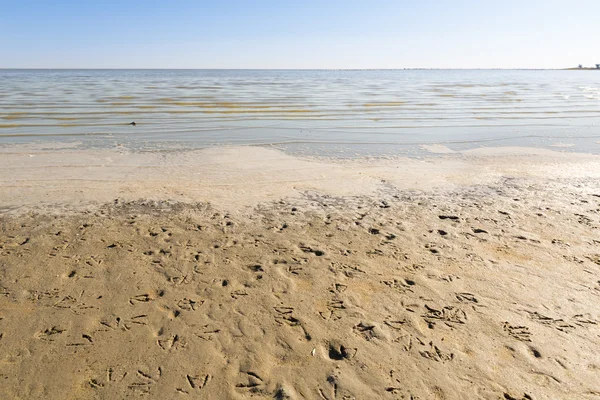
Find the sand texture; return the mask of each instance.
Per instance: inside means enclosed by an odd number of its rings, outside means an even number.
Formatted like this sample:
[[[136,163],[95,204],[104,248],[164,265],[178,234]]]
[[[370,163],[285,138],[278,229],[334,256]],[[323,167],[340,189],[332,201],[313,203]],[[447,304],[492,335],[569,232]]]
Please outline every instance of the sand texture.
[[[495,161],[445,159],[423,163],[455,166],[425,183],[402,184],[405,168],[393,168],[392,160],[375,171],[346,164],[331,172],[319,170],[326,180],[333,174],[370,174],[365,186],[353,193],[304,188],[291,195],[289,183],[273,184],[273,192],[245,198],[226,210],[224,194],[214,203],[159,199],[130,201],[127,197],[67,211],[34,205],[29,197],[23,209],[6,191],[1,198],[5,211],[0,218],[0,391],[2,399],[260,399],[600,399],[600,233],[600,189],[595,170],[584,163],[547,162],[544,175],[537,160],[516,162],[500,157]],[[121,192],[109,185],[108,194]],[[3,180],[15,179],[5,172]]]

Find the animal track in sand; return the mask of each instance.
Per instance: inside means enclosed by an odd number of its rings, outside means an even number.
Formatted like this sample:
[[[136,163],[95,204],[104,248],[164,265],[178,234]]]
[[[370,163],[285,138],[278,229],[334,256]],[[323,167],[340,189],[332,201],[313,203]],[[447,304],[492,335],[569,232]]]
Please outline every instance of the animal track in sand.
[[[279,307],[274,307],[276,314],[274,318],[277,323],[281,325],[287,325],[293,327],[300,327],[303,333],[303,338],[308,341],[312,340],[311,336],[306,330],[304,326],[300,320],[293,315],[294,309],[293,307],[277,306]]]
[[[402,327],[405,326],[409,325],[409,320],[405,318],[401,319],[392,319],[392,317],[389,317],[384,320],[384,324],[395,330],[402,330]]]
[[[52,327],[44,330],[37,333],[36,333],[35,337],[43,341],[51,342],[55,340],[56,336],[62,334],[66,330],[57,326]]]
[[[230,295],[232,299],[237,299],[244,296],[248,296],[248,292],[244,290],[239,289],[237,290],[232,291]]]
[[[185,346],[185,341],[184,343],[179,335],[172,335],[167,338],[163,339],[157,339],[157,344],[161,349],[166,351],[175,350]]]
[[[531,342],[531,334],[529,328],[525,326],[512,326],[507,322],[503,322],[503,330],[508,333],[511,337],[524,342]]]
[[[208,324],[201,326],[201,328],[194,334],[198,337],[203,340],[209,341],[213,339],[215,335],[221,332],[221,330],[213,327],[212,325]]]
[[[141,295],[136,295],[132,297],[130,297],[129,302],[131,305],[135,305],[135,303],[138,303],[149,302],[155,299],[154,298],[153,296],[149,294],[139,294]]]
[[[330,262],[329,270],[335,274],[342,274],[349,278],[353,278],[358,274],[363,274],[366,272],[361,269],[355,266],[350,265],[337,262]]]
[[[282,260],[278,259],[273,261],[273,265],[287,265],[287,270],[290,274],[295,275],[299,275],[304,270],[303,265],[308,264],[309,260],[306,258],[300,258],[292,257],[290,263],[286,260]]]
[[[544,325],[552,327],[560,331],[568,333],[576,328],[573,325],[568,323],[562,319],[556,319],[549,317],[543,315],[537,312],[526,311],[529,315],[531,319]]]
[[[376,326],[368,323],[366,323],[360,322],[359,324],[353,327],[353,329],[354,333],[360,336],[364,339],[368,341],[370,341],[373,339],[378,337],[378,336],[375,331]]]
[[[92,345],[94,342],[92,336],[91,336],[87,334],[82,334],[81,337],[82,340],[75,342],[68,343],[66,346],[81,346]]]
[[[80,310],[83,310],[95,308],[96,307],[86,305],[85,303],[79,303],[74,297],[70,296],[65,296],[60,300],[53,305],[54,308],[58,308],[69,309],[73,312],[77,314],[81,312]]]
[[[114,321],[100,320],[99,324],[106,328],[113,329],[120,328],[124,330],[130,330],[133,326],[138,325],[147,325],[147,314],[141,314],[128,318],[130,319],[122,319],[119,317],[115,317]],[[106,329],[95,330],[98,331],[106,331]]]
[[[145,395],[150,393],[151,387],[154,382],[146,382],[143,381],[139,382],[134,382],[128,385],[128,388],[137,394]]]
[[[371,257],[373,258],[377,256],[385,256],[385,254],[383,250],[379,249],[374,249],[366,251],[366,255]]]
[[[465,324],[467,319],[467,314],[461,309],[456,307],[450,306],[445,306],[440,310],[431,307],[425,304],[426,313],[422,314],[423,319],[427,322],[430,329],[433,329],[436,321],[444,322],[447,326],[452,327],[456,324]]]
[[[198,301],[186,298],[183,298],[177,302],[177,305],[180,309],[188,311],[194,311],[198,309],[204,302],[204,300],[202,300]]]
[[[332,286],[329,290],[330,293],[341,293],[345,292],[348,286],[340,283],[336,283],[332,285]]]
[[[200,375],[190,375],[188,374],[185,376],[187,385],[190,389],[177,388],[176,391],[185,394],[189,394],[189,391],[200,390],[204,389],[209,382],[212,378],[211,374]]]
[[[422,357],[438,362],[452,361],[455,358],[453,353],[443,351],[438,347],[431,342],[429,344],[429,350],[423,350],[418,352]]]
[[[465,302],[478,303],[478,301],[476,297],[473,294],[465,292],[461,292],[463,293],[456,293],[455,296],[459,302]]]
[[[346,310],[346,307],[343,300],[340,300],[335,298],[327,302],[327,312],[319,312],[321,317],[326,320],[331,320],[335,321],[341,319],[343,316],[342,310]]]
[[[265,272],[264,268],[259,264],[255,264],[247,267],[250,271],[255,272]]]
[[[449,283],[462,278],[456,275],[437,275],[429,274],[426,276],[430,279],[447,282]]]
[[[104,388],[105,384],[101,382],[100,382],[96,379],[91,378],[88,380],[88,384],[91,388],[96,389],[100,389]]]
[[[149,394],[152,387],[159,379],[162,375],[163,371],[162,367],[158,367],[155,373],[139,368],[133,371],[130,370],[131,374],[126,371],[116,377],[114,368],[110,367],[106,371],[106,378],[94,377],[88,379],[87,384],[93,389],[100,390],[113,385],[123,385],[127,389],[139,395],[145,395]],[[128,384],[124,382],[127,377],[131,378]]]
[[[159,366],[156,373],[152,373],[148,371],[143,371],[142,369],[138,369],[136,372],[138,376],[149,381],[157,382],[162,375],[163,372],[162,367]]]
[[[395,279],[391,280],[386,280],[382,281],[382,283],[389,287],[398,291],[401,293],[411,292],[415,292],[412,288],[415,284],[416,283],[412,280],[408,279]]]
[[[577,222],[580,224],[585,225],[591,227],[593,226],[593,220],[587,216],[582,214],[577,213],[573,214],[577,217]]]
[[[401,345],[403,350],[409,352],[413,347],[413,343],[415,342],[421,346],[425,346],[425,342],[424,342],[418,337],[410,333],[403,328],[407,325],[402,324],[397,326],[398,321],[390,321],[390,323],[386,323],[387,326],[393,327],[394,331],[398,333],[398,336],[395,336],[392,340],[393,343],[397,343]]]
[[[405,265],[401,268],[405,271],[411,273],[415,273],[424,270],[425,268],[423,265],[419,264],[412,264],[408,265]]]
[[[307,253],[311,253],[318,257],[324,256],[325,254],[325,252],[321,250],[315,249],[314,249],[311,247],[302,245],[298,247],[304,252]]]
[[[595,319],[588,313],[589,314],[579,314],[575,315],[572,317],[573,323],[574,323],[579,326],[582,327],[593,325],[598,325],[599,321]]]
[[[242,382],[235,385],[236,388],[243,389],[254,389],[265,385],[265,381],[257,374],[251,371],[246,371],[248,372],[243,372],[241,378]]]
[[[593,254],[591,255],[585,256],[587,259],[594,263],[598,265],[600,265],[600,254]]]
[[[357,348],[350,348],[336,341],[328,342],[328,356],[331,360],[340,361],[345,360],[349,360],[355,357],[357,353]]]
[[[43,302],[47,300],[51,300],[59,298],[59,290],[55,288],[56,289],[52,289],[41,292],[42,291],[32,291],[28,293],[28,300],[32,301],[33,302]],[[56,304],[54,301],[52,304]]]

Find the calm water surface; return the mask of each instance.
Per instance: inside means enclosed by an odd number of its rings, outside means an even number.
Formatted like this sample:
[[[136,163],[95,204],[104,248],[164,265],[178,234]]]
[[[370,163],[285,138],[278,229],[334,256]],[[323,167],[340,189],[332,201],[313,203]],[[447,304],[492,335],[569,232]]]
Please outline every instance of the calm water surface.
[[[82,146],[124,146],[141,150],[202,147],[221,144],[252,145],[272,144],[289,151],[345,155],[412,153],[422,144],[441,143],[453,149],[483,146],[528,145],[598,153],[600,148],[600,71],[414,70],[375,71],[163,70],[0,70],[0,144],[47,141],[71,141]]]

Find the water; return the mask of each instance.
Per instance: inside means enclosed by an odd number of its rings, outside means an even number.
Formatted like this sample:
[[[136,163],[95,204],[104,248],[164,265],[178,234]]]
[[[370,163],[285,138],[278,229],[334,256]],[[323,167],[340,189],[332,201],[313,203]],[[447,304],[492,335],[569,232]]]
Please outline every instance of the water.
[[[0,144],[58,141],[75,143],[82,146],[124,146],[140,150],[201,147],[224,144],[243,145],[274,145],[293,152],[347,155],[412,153],[422,144],[441,143],[454,150],[480,146],[516,145],[537,146],[591,152],[600,152],[600,71],[442,70],[345,71],[241,70],[0,70]]]

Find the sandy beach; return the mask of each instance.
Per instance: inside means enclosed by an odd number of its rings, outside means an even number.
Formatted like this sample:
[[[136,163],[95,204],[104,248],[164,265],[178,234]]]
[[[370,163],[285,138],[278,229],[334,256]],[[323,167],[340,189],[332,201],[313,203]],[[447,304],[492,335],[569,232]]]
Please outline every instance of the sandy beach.
[[[437,145],[421,158],[324,159],[300,158],[264,147],[221,147],[185,152],[132,153],[126,149],[84,150],[64,146],[14,145],[0,148],[0,391],[2,399],[195,399],[275,398],[280,399],[600,399],[600,357],[597,348],[600,338],[600,157],[591,155],[521,148],[494,148],[456,152]]]

